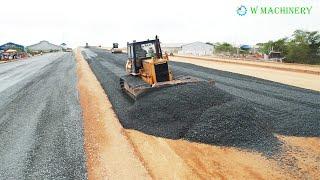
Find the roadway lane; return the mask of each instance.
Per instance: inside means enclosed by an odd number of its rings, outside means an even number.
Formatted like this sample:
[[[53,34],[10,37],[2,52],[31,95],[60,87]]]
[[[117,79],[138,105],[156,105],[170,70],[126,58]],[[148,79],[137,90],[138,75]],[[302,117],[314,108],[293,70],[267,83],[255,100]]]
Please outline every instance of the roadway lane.
[[[243,75],[207,68],[185,63],[175,62],[170,62],[174,75],[189,75],[205,79],[214,79],[218,88],[245,101],[250,103],[256,114],[264,114],[263,118],[259,119],[264,124],[262,128],[266,131],[276,134],[291,136],[310,137],[320,137],[320,93],[318,92],[290,86],[274,82]],[[125,74],[124,68],[127,57],[126,54],[112,54],[101,49],[91,49],[93,52],[86,53],[90,54],[87,60],[107,94],[123,126],[126,128],[139,130],[145,133],[174,139],[179,137],[211,144],[217,144],[209,139],[215,139],[207,132],[211,132],[215,125],[209,125],[210,121],[205,122],[200,119],[193,119],[189,129],[181,136],[177,135],[178,130],[174,128],[170,129],[171,124],[174,127],[173,123],[177,121],[174,117],[165,123],[159,123],[157,127],[152,127],[147,124],[140,124],[129,112],[134,108],[139,109],[134,103],[121,93],[119,82],[119,77]],[[181,105],[181,112],[189,108]],[[257,138],[255,144],[262,144]],[[180,115],[179,112],[173,112],[174,115]],[[226,143],[221,145],[230,145]],[[168,131],[172,132],[170,135]]]
[[[76,66],[74,56],[70,53],[53,53],[35,57],[26,60],[0,64],[0,163],[0,179],[86,179],[85,156],[83,146],[83,135],[81,109],[78,98],[76,70]]]
[[[274,133],[291,136],[297,136],[320,137],[320,92],[309,90],[278,83],[249,76],[213,69],[206,68],[186,63],[172,62],[173,71],[179,74],[189,74],[196,77],[207,79],[215,79],[217,87],[231,94],[249,101],[256,107],[263,111],[268,113],[270,124],[274,130]]]

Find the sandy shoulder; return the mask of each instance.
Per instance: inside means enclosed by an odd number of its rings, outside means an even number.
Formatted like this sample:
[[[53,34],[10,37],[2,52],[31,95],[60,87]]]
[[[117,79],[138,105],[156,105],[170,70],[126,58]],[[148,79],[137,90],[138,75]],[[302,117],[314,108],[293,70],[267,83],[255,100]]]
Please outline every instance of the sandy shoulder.
[[[283,142],[283,152],[279,155],[280,159],[267,158],[261,154],[256,152],[248,151],[230,147],[224,147],[191,142],[184,140],[174,140],[147,135],[138,131],[132,130],[127,130],[129,136],[133,143],[136,150],[141,156],[155,179],[299,179],[304,178],[309,179],[313,179],[320,176],[320,166],[319,162],[320,156],[318,147],[320,146],[320,138],[291,137],[278,135],[278,139]]]
[[[282,70],[267,68],[251,66],[241,65],[237,64],[227,63],[216,61],[212,61],[197,59],[186,58],[176,57],[170,57],[170,60],[180,62],[188,63],[204,67],[221,70],[236,73],[255,77],[272,81],[281,83],[311,90],[320,91],[320,75],[305,73]],[[280,65],[283,66],[285,65]]]

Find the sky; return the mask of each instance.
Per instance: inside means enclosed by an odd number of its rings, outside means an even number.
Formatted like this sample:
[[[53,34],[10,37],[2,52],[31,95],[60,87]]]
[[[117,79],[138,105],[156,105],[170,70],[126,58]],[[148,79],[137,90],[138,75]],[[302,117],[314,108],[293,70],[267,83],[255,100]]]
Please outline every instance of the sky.
[[[56,44],[66,43],[71,47],[83,46],[87,42],[91,45],[111,46],[113,42],[119,42],[121,47],[125,47],[127,42],[151,39],[157,34],[163,43],[188,43],[196,41],[209,42],[228,42],[236,45],[241,44],[254,44],[289,36],[297,29],[312,31],[320,31],[320,0],[202,0],[116,0],[112,1],[106,0],[12,0],[1,2],[0,17],[0,44],[12,42],[24,45],[32,45],[44,39]],[[312,6],[311,15],[252,15],[240,16],[235,12],[240,5],[251,6]]]

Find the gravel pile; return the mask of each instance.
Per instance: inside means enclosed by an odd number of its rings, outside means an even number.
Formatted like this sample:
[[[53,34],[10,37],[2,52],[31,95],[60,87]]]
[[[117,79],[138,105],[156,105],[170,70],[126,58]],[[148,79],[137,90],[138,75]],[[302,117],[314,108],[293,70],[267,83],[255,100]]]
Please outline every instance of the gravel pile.
[[[188,131],[192,125],[200,119],[202,113],[209,108],[214,106],[218,106],[233,99],[233,97],[217,88],[215,88],[211,85],[202,82],[198,84],[187,84],[164,88],[160,90],[147,93],[140,97],[129,109],[128,116],[132,121],[126,125],[130,128],[137,128],[151,134],[164,136],[171,138],[182,138]]]
[[[257,150],[266,153],[271,154],[273,150],[278,149],[280,144],[273,134],[272,128],[267,122],[268,116],[266,113],[260,112],[248,102],[242,99],[238,98],[236,99],[225,103],[218,106],[214,106],[206,110],[201,116],[198,122],[194,123],[185,136],[185,138],[194,141],[218,145],[238,147]]]
[[[139,98],[127,111],[129,120],[131,118],[130,124],[127,124],[127,128],[136,129],[153,135],[176,139],[182,138],[193,141],[204,143],[217,145],[238,147],[257,150],[268,153],[277,148],[279,144],[268,127],[264,120],[268,115],[256,109],[247,101],[234,96],[222,90],[207,83],[202,82],[195,84],[188,84],[165,88],[160,91],[153,91]]]

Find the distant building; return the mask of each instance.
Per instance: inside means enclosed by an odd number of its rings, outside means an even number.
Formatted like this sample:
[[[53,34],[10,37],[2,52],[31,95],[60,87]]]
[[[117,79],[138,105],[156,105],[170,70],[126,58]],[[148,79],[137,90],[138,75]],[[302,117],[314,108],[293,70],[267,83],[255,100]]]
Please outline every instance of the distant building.
[[[183,48],[181,47],[185,44],[179,43],[169,43],[171,44],[167,43],[169,44],[161,44],[162,51],[163,53],[167,52],[169,54],[174,53],[172,54],[176,54]]]
[[[62,47],[48,42],[49,41],[41,41],[38,43],[33,45],[27,46],[27,50],[30,52],[34,53],[41,52],[48,53],[46,52],[51,52],[62,51]]]
[[[66,43],[63,43],[60,45],[64,51],[65,50],[68,48]]]
[[[202,42],[193,42],[193,43],[182,45],[181,50],[177,53],[179,54],[186,55],[203,56],[213,55],[214,50],[214,46],[212,45],[207,44]]]
[[[15,50],[19,52],[23,52],[25,51],[25,47],[21,45],[10,42],[5,44],[4,44],[0,46],[0,50],[5,51],[10,49]]]

